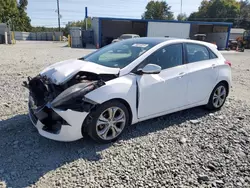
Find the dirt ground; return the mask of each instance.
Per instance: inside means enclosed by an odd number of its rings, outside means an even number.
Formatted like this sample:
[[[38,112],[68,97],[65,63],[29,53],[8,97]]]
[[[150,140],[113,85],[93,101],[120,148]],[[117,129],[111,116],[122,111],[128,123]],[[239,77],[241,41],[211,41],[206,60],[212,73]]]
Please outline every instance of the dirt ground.
[[[231,94],[231,96],[235,97],[237,99],[245,101],[249,104],[250,104],[250,50],[247,50],[243,53],[235,53],[227,52],[223,53],[224,57],[232,63],[232,72],[233,86]]]
[[[65,143],[57,142],[41,137],[31,123],[27,115],[28,91],[20,85],[30,76],[34,76],[47,66],[62,60],[81,57],[93,51],[93,49],[74,49],[66,47],[66,43],[42,42],[19,42],[15,45],[0,45],[0,147],[0,187],[37,187],[41,188],[48,187],[130,187],[237,187],[250,187],[250,151],[249,147],[250,141],[250,109],[250,49],[243,53],[223,52],[225,58],[232,62],[233,88],[225,106],[221,111],[212,113],[200,108],[192,109],[143,122],[129,127],[118,142],[113,144],[99,145],[87,138],[73,143]]]

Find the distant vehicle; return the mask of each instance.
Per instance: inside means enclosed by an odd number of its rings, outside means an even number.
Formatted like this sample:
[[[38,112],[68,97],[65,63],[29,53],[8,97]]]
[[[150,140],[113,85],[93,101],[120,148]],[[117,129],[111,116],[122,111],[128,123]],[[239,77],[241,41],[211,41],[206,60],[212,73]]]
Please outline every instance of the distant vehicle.
[[[240,47],[242,49],[247,48],[245,49],[250,49],[250,30],[246,30],[243,34],[243,35],[236,38],[236,40]],[[244,51],[243,49],[242,51]]]
[[[37,76],[33,78],[29,77],[28,82],[24,82],[24,86],[29,89],[29,114],[31,120],[42,136],[59,141],[75,141],[87,134],[98,142],[105,143],[114,141],[123,133],[125,128],[132,124],[182,110],[202,105],[212,110],[219,110],[224,104],[231,88],[231,65],[216,48],[214,44],[187,39],[157,38],[142,37],[142,38],[130,39],[108,45],[86,56],[76,59],[66,60],[50,66],[45,69]]]
[[[245,52],[243,51],[245,50],[243,42],[241,40],[229,39],[228,46],[227,50],[237,50],[241,52]]]
[[[245,48],[250,49],[250,30],[248,30],[244,32],[243,37],[243,44]]]
[[[68,41],[68,38],[65,36],[63,36],[62,39],[64,41]]]
[[[195,40],[202,41],[206,41],[206,36],[207,38],[206,34],[196,34],[194,35],[195,39]]]
[[[119,38],[113,40],[112,43],[121,41],[122,40],[134,38],[140,38],[140,36],[136,34],[125,34],[121,35]]]

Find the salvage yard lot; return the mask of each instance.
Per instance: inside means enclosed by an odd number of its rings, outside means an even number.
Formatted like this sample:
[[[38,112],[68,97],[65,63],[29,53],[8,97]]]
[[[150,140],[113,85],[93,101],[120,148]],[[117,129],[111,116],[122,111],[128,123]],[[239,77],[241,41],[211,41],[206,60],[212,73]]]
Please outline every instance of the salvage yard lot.
[[[67,59],[81,57],[94,50],[88,49],[73,49],[65,47],[66,43],[40,42],[19,42],[15,45],[0,45],[0,135],[0,188],[5,186],[12,187],[110,187],[200,187],[250,187],[250,90],[250,51],[239,53],[226,52],[224,56],[232,63],[233,87],[230,97],[221,111],[212,113],[201,108],[197,108],[176,113],[140,123],[130,127],[125,132],[121,139],[116,144],[98,145],[88,138],[73,143],[62,143],[49,140],[40,136],[30,122],[27,113],[27,105],[28,91],[20,85],[29,76],[34,76],[47,66],[56,62]]]

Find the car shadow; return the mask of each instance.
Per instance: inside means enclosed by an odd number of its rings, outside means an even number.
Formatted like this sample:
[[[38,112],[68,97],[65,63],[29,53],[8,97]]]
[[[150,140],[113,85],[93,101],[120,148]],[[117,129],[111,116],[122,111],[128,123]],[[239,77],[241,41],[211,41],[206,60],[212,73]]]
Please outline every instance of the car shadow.
[[[42,176],[50,171],[54,170],[63,165],[79,159],[83,159],[91,161],[97,161],[101,159],[99,152],[106,149],[113,144],[100,144],[96,143],[87,137],[78,141],[67,143],[54,141],[44,138],[37,133],[37,131],[30,122],[28,115],[24,114],[22,115],[18,115],[6,120],[0,121],[0,182],[3,181],[7,184],[7,187],[26,187],[38,181]],[[137,137],[145,136],[150,133],[165,129],[171,126],[181,126],[182,123],[191,119],[195,119],[207,115],[209,112],[201,108],[196,108],[179,112],[153,119],[133,125],[127,128],[117,143]]]

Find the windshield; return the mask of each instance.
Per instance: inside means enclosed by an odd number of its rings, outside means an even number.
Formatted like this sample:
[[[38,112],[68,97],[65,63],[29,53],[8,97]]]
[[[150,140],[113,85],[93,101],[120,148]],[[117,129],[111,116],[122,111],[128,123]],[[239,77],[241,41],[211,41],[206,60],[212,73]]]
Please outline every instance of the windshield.
[[[135,39],[130,39],[115,43],[113,43],[91,54],[84,57],[84,60],[92,62],[101,65],[114,68],[123,68],[128,65],[136,59],[141,55],[150,49],[157,44],[157,42],[148,40],[139,40],[139,38]]]

